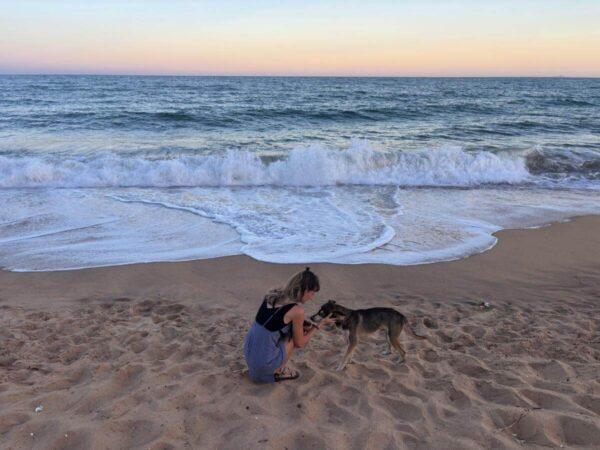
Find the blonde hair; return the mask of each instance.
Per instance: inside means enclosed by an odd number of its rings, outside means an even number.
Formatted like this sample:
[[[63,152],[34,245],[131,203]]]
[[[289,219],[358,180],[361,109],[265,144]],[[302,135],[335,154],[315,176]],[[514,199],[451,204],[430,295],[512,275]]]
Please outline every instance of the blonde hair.
[[[305,293],[305,292],[310,291],[316,292],[320,290],[320,285],[318,277],[308,267],[303,271],[299,272],[292,277],[283,288],[278,288],[272,289],[266,294],[265,298],[269,306],[274,307],[296,302],[300,301]]]

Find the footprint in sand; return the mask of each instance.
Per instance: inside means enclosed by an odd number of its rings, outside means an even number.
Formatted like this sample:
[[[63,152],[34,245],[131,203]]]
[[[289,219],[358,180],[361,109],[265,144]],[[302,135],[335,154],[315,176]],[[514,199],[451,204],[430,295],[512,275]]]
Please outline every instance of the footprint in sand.
[[[489,370],[483,366],[481,362],[478,359],[464,356],[460,358],[453,358],[450,362],[450,366],[454,368],[459,374],[465,375],[471,378],[480,379],[482,378],[487,379],[489,378],[490,374]]]
[[[52,443],[48,448],[50,450],[86,450],[92,448],[91,439],[91,433],[86,430],[62,430]]]
[[[428,362],[435,363],[435,362],[439,362],[441,358],[440,357],[438,353],[434,350],[430,349],[428,349],[423,352],[423,359]]]
[[[22,424],[30,420],[30,416],[26,414],[20,413],[9,413],[4,415],[0,416],[0,434],[4,434],[9,432],[13,428]]]
[[[596,445],[596,449],[600,441],[600,430],[597,420],[583,420],[578,418],[567,416],[563,416],[558,419],[558,421],[561,427],[565,443],[569,445],[580,446],[589,446],[589,449]]]
[[[532,406],[522,399],[511,389],[504,387],[497,387],[488,382],[483,381],[479,381],[475,384],[478,395],[488,402],[510,406],[521,407]]]
[[[504,412],[504,424],[500,427],[505,428],[505,432],[509,433],[516,439],[526,444],[547,447],[558,447],[559,441],[552,439],[554,432],[554,426],[550,420],[541,415],[536,415],[535,412],[512,411],[510,412]]]
[[[445,391],[446,396],[452,406],[462,410],[471,406],[471,401],[469,397],[460,389],[453,385],[446,388]]]
[[[480,339],[484,337],[485,336],[487,332],[485,328],[480,326],[468,325],[466,325],[461,328],[463,332],[467,334],[476,339]]]
[[[276,448],[301,449],[299,448],[308,449],[322,449],[327,447],[326,442],[320,437],[316,435],[302,431],[297,431],[292,433],[282,441],[278,441]]]
[[[72,346],[62,353],[61,353],[59,357],[61,361],[64,365],[69,365],[77,360],[87,352],[88,346],[82,344],[80,345],[76,345]]]
[[[429,317],[427,317],[423,319],[423,325],[428,328],[431,329],[437,329],[438,327],[438,323],[436,320]]]
[[[537,379],[531,382],[531,384],[534,387],[545,390],[566,394],[573,394],[576,392],[574,388],[568,384],[564,383],[548,381],[541,379]]]
[[[529,400],[535,405],[545,409],[562,411],[579,410],[573,403],[554,394],[540,390],[524,389],[520,391],[521,395]]]
[[[420,421],[424,419],[424,413],[420,408],[411,403],[404,402],[404,401],[389,397],[383,397],[382,395],[379,399],[383,407],[391,417],[399,421],[410,422]]]
[[[16,448],[30,449],[36,447],[36,442],[46,442],[58,436],[60,427],[60,422],[56,420],[37,420],[35,421],[30,421],[19,427],[15,430],[16,436],[13,437],[13,442],[17,443]]]
[[[176,447],[172,444],[165,442],[158,442],[149,447],[149,450],[176,450]]]
[[[497,372],[492,374],[492,380],[499,384],[509,387],[517,387],[525,385],[524,381],[517,377],[503,372]]]
[[[546,362],[532,363],[529,365],[538,373],[540,377],[547,381],[563,381],[569,378],[574,376],[574,372],[572,368],[566,364],[555,360]]]
[[[591,395],[579,395],[574,398],[574,401],[579,405],[588,410],[593,412],[600,417],[600,397]]]
[[[137,420],[128,420],[112,421],[107,423],[101,427],[101,432],[107,433],[119,448],[141,448],[159,437],[163,433],[159,425],[152,421],[139,419]]]

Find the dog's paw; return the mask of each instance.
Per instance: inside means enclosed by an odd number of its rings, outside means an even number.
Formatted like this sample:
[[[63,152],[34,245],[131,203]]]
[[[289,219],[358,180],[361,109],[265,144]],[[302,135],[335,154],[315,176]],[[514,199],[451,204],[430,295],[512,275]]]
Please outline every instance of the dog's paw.
[[[344,370],[345,369],[345,365],[338,365],[335,369],[335,371],[339,372]]]
[[[381,351],[380,354],[382,356],[389,356],[391,353],[392,352],[388,349]]]

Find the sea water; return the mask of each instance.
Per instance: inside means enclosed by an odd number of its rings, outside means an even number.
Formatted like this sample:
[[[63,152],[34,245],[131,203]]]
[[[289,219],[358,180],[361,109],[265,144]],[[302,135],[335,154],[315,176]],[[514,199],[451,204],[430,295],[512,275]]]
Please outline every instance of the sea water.
[[[501,229],[538,226],[578,215],[600,213],[600,79],[532,78],[333,78],[232,77],[62,76],[0,76],[0,267],[21,271],[57,270],[142,262],[186,260],[245,254],[259,260],[282,263],[316,262],[414,264],[459,258],[488,249],[496,242],[493,233]]]

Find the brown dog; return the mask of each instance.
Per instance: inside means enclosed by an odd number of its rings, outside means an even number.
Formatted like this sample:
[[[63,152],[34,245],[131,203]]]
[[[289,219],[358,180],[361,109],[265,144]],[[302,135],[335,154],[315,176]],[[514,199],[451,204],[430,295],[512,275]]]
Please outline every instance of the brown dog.
[[[371,334],[383,327],[387,327],[387,334],[390,353],[392,348],[395,348],[400,354],[401,358],[400,362],[404,360],[406,353],[399,341],[399,336],[404,326],[412,337],[419,339],[426,339],[426,337],[415,334],[405,316],[392,308],[379,307],[364,309],[353,310],[338,304],[332,300],[328,300],[315,315],[311,316],[311,320],[316,321],[328,316],[332,317],[335,321],[336,326],[349,331],[348,340],[348,348],[344,357],[336,370],[343,370],[350,360],[358,342],[359,335],[364,334]]]

